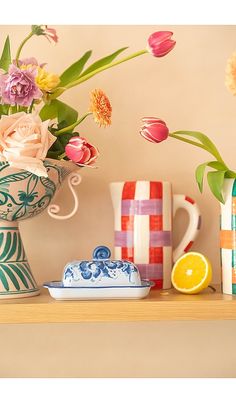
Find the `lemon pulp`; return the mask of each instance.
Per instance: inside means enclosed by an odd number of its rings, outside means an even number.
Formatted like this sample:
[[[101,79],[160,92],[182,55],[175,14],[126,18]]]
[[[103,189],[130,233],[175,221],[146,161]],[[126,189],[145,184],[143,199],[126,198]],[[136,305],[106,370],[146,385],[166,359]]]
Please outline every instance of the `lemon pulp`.
[[[188,252],[177,260],[173,268],[171,278],[174,288],[181,292],[190,294],[199,292],[205,288],[210,284],[212,277],[212,268],[210,263],[208,259],[203,255],[197,252]]]

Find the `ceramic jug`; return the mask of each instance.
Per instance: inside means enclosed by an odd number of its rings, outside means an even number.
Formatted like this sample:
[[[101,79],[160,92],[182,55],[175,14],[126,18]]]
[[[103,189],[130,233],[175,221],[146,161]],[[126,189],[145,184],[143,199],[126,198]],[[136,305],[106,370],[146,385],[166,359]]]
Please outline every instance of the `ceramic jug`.
[[[114,182],[110,184],[110,189],[114,211],[114,251],[115,259],[123,259],[131,261],[137,265],[142,279],[153,281],[156,288],[162,288],[167,289],[171,287],[171,272],[174,262],[182,255],[190,249],[199,231],[201,222],[201,218],[198,206],[192,198],[184,195],[173,195],[171,183],[163,181],[129,181],[127,182]],[[179,245],[174,249],[172,240],[173,224],[173,218],[180,207],[184,209],[188,212],[189,218],[189,223],[185,233]]]

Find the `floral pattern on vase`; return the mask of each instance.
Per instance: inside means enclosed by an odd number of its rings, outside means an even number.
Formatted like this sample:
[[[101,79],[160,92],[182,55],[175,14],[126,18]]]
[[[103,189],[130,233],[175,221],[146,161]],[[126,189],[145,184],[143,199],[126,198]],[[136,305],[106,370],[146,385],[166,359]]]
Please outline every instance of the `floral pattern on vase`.
[[[60,166],[53,160],[45,160],[44,166],[46,167],[48,175],[47,178],[35,175],[28,171],[19,170],[16,173],[16,169],[10,167],[8,163],[0,162],[0,220],[13,221],[20,220],[38,215],[41,212],[48,206],[57,189],[61,184],[64,178],[71,170],[66,169],[64,166]]]
[[[47,170],[48,177],[39,177],[27,171],[11,167],[8,163],[0,162],[0,298],[16,298],[35,295],[39,294],[39,289],[33,276],[25,253],[18,226],[18,222],[35,216],[43,212],[50,204],[54,195],[61,185],[66,176],[75,170],[75,165],[69,162],[46,159],[43,163]]]

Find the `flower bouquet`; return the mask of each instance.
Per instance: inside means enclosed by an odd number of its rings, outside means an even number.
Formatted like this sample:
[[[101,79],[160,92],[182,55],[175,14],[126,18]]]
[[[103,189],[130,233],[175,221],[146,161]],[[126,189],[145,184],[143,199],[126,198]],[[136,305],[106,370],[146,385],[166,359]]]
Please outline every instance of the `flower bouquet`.
[[[16,55],[12,57],[9,36],[6,39],[0,59],[0,297],[4,298],[37,295],[39,291],[29,266],[22,243],[18,227],[18,221],[37,215],[49,205],[56,191],[67,176],[71,178],[69,185],[74,195],[73,185],[78,184],[79,180],[78,175],[71,176],[77,167],[93,166],[99,154],[97,147],[91,144],[89,140],[79,134],[76,128],[91,115],[98,125],[106,127],[110,125],[112,109],[109,99],[101,89],[94,89],[90,95],[90,104],[87,111],[83,115],[79,116],[76,110],[59,99],[65,91],[81,84],[99,73],[129,60],[145,54],[151,54],[156,57],[163,57],[172,50],[175,45],[175,41],[171,39],[172,32],[156,32],[149,37],[147,47],[143,49],[118,60],[118,56],[128,48],[124,47],[88,65],[92,52],[87,52],[59,75],[49,71],[45,62],[40,62],[34,57],[22,58],[22,52],[24,47],[33,36],[41,36],[56,44],[58,40],[56,30],[45,25],[33,25],[29,33],[19,46]],[[50,213],[53,217],[59,210],[58,206],[51,206]],[[78,205],[75,198],[75,207],[72,213],[64,217],[71,217],[76,210]]]

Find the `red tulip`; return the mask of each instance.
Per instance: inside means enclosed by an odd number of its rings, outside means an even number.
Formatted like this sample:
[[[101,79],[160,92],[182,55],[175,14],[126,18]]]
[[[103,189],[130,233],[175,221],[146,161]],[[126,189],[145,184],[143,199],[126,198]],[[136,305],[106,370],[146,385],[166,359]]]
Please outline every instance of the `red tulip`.
[[[153,33],[148,39],[148,50],[153,56],[158,57],[162,57],[169,53],[174,47],[176,43],[177,42],[171,39],[170,39],[173,34],[172,32],[168,31],[160,31]]]
[[[142,120],[144,123],[140,131],[140,134],[147,140],[154,143],[158,143],[163,141],[167,138],[169,133],[169,129],[167,127],[165,122],[160,119],[152,117],[144,117]]]
[[[87,142],[85,138],[77,136],[71,138],[65,148],[65,152],[67,157],[72,161],[78,164],[83,166],[86,165],[90,165],[94,163],[99,154],[98,149],[94,146]]]

